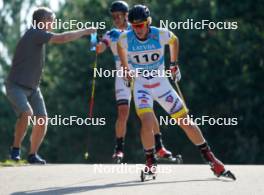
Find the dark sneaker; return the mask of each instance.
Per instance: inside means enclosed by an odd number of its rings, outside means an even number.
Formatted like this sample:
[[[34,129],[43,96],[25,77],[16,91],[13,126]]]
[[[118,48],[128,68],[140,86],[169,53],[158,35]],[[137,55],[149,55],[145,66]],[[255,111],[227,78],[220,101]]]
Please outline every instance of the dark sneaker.
[[[46,161],[43,159],[37,154],[30,154],[28,157],[27,161],[29,162],[27,163],[34,164],[46,164]]]
[[[20,155],[20,149],[19,148],[11,147],[10,154],[10,159],[16,161],[17,161],[21,160]]]

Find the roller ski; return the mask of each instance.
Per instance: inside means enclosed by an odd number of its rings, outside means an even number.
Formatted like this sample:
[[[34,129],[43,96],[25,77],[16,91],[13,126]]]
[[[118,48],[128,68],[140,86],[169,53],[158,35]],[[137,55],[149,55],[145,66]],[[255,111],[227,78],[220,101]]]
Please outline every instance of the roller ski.
[[[113,162],[117,164],[121,164],[123,160],[124,156],[124,138],[122,137],[118,137],[120,138],[116,138],[116,143],[114,151],[114,154],[112,156]]]
[[[124,156],[124,153],[123,152],[119,150],[120,151],[115,151],[113,155],[112,154],[112,158],[114,162],[114,163],[119,164],[121,164],[123,160]]]
[[[211,150],[208,147],[206,150],[202,151],[202,155],[206,162],[211,166],[211,170],[213,171],[214,175],[216,175],[217,177],[221,177],[230,178],[228,179],[236,180],[236,178],[234,174],[229,170],[226,170],[223,163],[215,157]]]
[[[157,151],[156,152],[156,157],[158,161],[171,162],[179,164],[182,164],[183,163],[182,156],[178,154],[179,155],[173,156],[171,152],[165,149],[167,148],[163,147],[161,148]]]
[[[155,180],[157,175],[156,173],[146,173],[145,170],[141,170],[141,176],[140,174],[141,182],[143,182],[151,179]]]
[[[209,163],[210,167],[211,165],[211,170],[213,171],[214,175],[216,175],[218,177],[223,177],[228,178],[234,180],[236,180],[236,178],[234,174],[229,170],[226,170],[224,167],[223,163],[217,159],[216,160],[214,163]]]
[[[141,172],[140,176],[141,182],[143,182],[149,180],[155,180],[157,176],[157,165],[156,160],[153,154],[152,156],[148,156],[146,162],[146,164],[143,170],[141,170]]]

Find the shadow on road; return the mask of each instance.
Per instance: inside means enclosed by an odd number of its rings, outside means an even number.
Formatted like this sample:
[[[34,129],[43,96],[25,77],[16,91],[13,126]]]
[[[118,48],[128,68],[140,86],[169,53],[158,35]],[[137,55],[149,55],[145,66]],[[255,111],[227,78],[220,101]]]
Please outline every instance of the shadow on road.
[[[27,191],[19,192],[12,193],[12,195],[29,195],[27,194],[34,195],[63,194],[79,193],[91,191],[95,190],[99,190],[111,188],[120,187],[129,187],[147,185],[171,184],[175,184],[179,183],[190,182],[218,181],[223,182],[231,182],[233,181],[216,178],[208,178],[206,179],[182,180],[161,182],[154,180],[156,181],[148,182],[141,182],[138,180],[129,181],[112,183],[100,185],[77,186],[75,187],[62,187],[48,188],[36,190]],[[86,183],[89,181],[84,181],[79,183]],[[78,183],[76,183],[72,185],[78,185]]]

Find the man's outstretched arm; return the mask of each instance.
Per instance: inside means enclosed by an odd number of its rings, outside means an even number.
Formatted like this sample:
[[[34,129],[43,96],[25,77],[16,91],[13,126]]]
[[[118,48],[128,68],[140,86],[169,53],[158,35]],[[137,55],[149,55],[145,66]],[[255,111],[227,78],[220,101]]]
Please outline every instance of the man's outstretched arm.
[[[83,29],[74,31],[70,31],[61,33],[54,33],[52,37],[50,38],[49,43],[61,44],[64,43],[70,42],[78,39],[82,37],[83,36],[89,35],[97,31],[96,30],[95,28],[90,28],[88,29]]]

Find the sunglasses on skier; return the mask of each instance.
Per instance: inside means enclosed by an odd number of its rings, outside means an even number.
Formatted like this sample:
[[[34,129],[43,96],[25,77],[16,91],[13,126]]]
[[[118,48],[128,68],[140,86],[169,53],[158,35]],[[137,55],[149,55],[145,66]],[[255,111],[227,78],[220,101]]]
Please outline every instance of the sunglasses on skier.
[[[147,27],[148,21],[144,21],[144,22],[137,23],[133,23],[131,24],[132,28],[140,28],[140,29],[145,27],[146,25]]]

